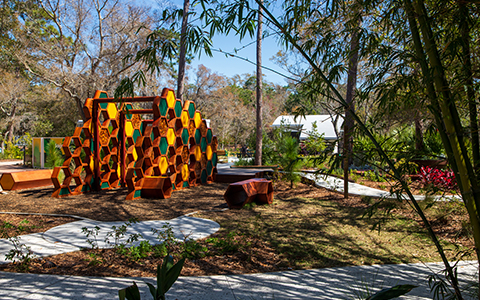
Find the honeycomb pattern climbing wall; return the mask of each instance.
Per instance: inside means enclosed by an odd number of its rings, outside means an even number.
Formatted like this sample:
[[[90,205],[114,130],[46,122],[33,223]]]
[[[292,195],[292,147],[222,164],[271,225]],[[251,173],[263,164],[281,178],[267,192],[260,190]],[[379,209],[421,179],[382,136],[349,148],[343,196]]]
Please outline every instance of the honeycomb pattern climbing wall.
[[[201,119],[201,113],[195,109],[195,104],[189,100],[182,104],[181,100],[175,98],[173,90],[163,89],[162,96],[154,98],[152,110],[154,118],[152,123],[144,127],[142,134],[136,141],[135,147],[138,157],[133,165],[129,165],[126,178],[129,191],[127,199],[133,199],[141,197],[145,182],[145,178],[161,177],[169,180],[172,184],[172,189],[176,190],[208,183],[214,181],[214,174],[216,173],[217,157],[216,151],[218,142],[211,129],[207,128],[206,121]],[[165,189],[170,188],[162,183]]]
[[[96,189],[107,189],[116,188],[123,182],[128,190],[127,199],[135,199],[144,196],[164,198],[170,197],[171,191],[213,182],[216,173],[217,157],[216,153],[218,142],[193,102],[176,99],[172,89],[164,89],[160,97],[146,97],[152,104],[152,109],[136,113],[131,103],[126,102],[121,104],[108,97],[107,92],[97,91],[94,97],[87,99],[83,108],[87,120],[82,127],[77,127],[72,137],[65,138],[62,148],[65,154],[65,161],[62,166],[54,169],[52,176],[54,187],[53,197],[61,197],[83,193]],[[150,113],[154,120],[143,120],[140,113]],[[96,178],[97,185],[93,186]]]

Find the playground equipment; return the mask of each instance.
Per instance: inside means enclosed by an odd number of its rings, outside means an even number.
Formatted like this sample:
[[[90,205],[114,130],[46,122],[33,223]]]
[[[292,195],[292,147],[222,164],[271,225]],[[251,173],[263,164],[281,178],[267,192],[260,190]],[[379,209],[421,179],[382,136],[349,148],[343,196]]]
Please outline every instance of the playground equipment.
[[[247,204],[254,202],[261,204],[273,204],[273,187],[271,181],[263,178],[254,178],[230,184],[225,193],[224,197],[230,209],[241,208]]]
[[[8,172],[0,175],[0,185],[3,189],[7,191],[14,190],[18,190],[32,188],[47,186],[52,185],[51,179],[52,171],[47,169],[45,170],[38,170],[19,172]]]
[[[193,102],[176,99],[172,89],[163,89],[161,96],[124,98],[123,102],[114,98],[109,98],[105,91],[96,91],[95,96],[86,100],[83,109],[86,119],[82,127],[77,127],[72,137],[65,138],[62,148],[66,158],[62,166],[54,168],[51,179],[54,186],[53,197],[62,197],[79,194],[95,190],[110,189],[125,185],[128,189],[127,200],[143,197],[169,198],[172,191],[213,182],[216,174],[217,154],[216,154],[218,142]],[[134,109],[132,104],[140,102],[151,103],[152,109]],[[151,115],[153,119],[142,119],[141,115]]]

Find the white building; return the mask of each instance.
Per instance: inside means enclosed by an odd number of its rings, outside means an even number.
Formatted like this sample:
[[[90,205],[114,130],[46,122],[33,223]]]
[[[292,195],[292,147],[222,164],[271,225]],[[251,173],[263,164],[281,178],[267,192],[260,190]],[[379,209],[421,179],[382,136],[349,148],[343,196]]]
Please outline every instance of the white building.
[[[332,143],[337,141],[341,136],[343,132],[342,125],[343,127],[343,116],[339,115],[335,116],[327,115],[318,115],[294,116],[278,116],[270,127],[282,127],[291,132],[293,137],[297,137],[301,142],[309,138],[308,133],[313,130],[313,124],[315,123],[317,127],[316,129],[318,134],[322,134],[325,141]],[[337,152],[337,146],[335,146],[334,152]]]

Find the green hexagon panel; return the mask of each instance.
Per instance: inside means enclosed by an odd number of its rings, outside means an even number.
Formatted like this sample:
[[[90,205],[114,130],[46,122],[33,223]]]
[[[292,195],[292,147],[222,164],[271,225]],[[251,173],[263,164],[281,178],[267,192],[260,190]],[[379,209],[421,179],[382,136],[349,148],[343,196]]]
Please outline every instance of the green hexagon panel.
[[[195,107],[194,103],[190,103],[188,107],[188,110],[189,116],[192,120],[193,119],[195,112]]]
[[[207,175],[210,176],[212,175],[213,167],[213,165],[211,161],[208,161],[207,164],[206,168],[207,172]]]
[[[130,104],[126,104],[125,107],[127,112],[128,112],[133,109],[133,106]],[[133,115],[131,113],[127,113],[126,112],[125,117],[127,120],[131,120]]]
[[[166,137],[162,137],[160,140],[160,151],[162,155],[166,155],[168,148],[168,143]]]
[[[175,115],[176,117],[180,117],[181,116],[182,108],[183,110],[181,101],[176,101],[174,109],[175,111]]]
[[[182,137],[183,144],[186,145],[188,144],[189,136],[188,130],[187,129],[183,129],[181,137]]]
[[[207,143],[206,138],[202,138],[200,143],[201,151],[204,152],[205,152],[207,147]]]
[[[200,144],[201,138],[201,133],[199,129],[196,129],[195,132],[195,142],[198,146]]]
[[[207,130],[207,136],[206,134],[208,144],[211,144],[213,136],[212,130],[210,129]]]
[[[159,108],[161,116],[165,116],[167,115],[168,107],[167,101],[166,98],[162,98],[160,99]]]
[[[206,184],[207,182],[208,175],[207,174],[207,170],[203,169],[205,170],[202,170],[201,175],[201,182],[202,184]]]

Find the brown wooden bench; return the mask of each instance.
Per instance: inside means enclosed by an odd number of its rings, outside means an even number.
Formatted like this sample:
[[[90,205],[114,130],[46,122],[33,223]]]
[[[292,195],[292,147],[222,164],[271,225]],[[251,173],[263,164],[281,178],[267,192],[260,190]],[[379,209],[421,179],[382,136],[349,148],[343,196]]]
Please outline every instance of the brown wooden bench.
[[[0,184],[3,190],[9,191],[10,190],[18,190],[32,188],[48,186],[52,185],[51,174],[52,176],[52,170],[48,169],[43,169],[39,170],[28,171],[5,173],[1,174],[0,180]]]
[[[230,184],[225,193],[224,197],[230,209],[242,208],[246,204],[254,202],[260,204],[273,204],[273,186],[271,181],[263,178],[254,178]]]

